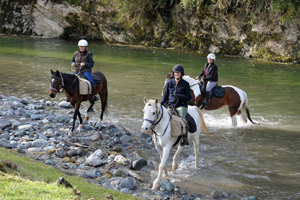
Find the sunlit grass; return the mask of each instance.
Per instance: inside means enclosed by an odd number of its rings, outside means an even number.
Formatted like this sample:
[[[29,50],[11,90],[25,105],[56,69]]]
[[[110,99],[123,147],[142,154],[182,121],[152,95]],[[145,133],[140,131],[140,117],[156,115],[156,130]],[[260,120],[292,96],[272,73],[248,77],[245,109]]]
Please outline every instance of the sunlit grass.
[[[138,198],[113,190],[109,190],[99,186],[94,185],[77,176],[69,176],[59,171],[48,165],[35,161],[28,157],[20,155],[13,150],[9,150],[0,148],[0,162],[7,161],[13,163],[17,166],[16,170],[7,167],[5,168],[8,173],[4,177],[2,172],[0,175],[0,199],[75,199],[78,197],[68,189],[64,189],[61,187],[56,186],[56,182],[60,177],[64,177],[75,189],[81,193],[80,198],[85,199],[93,198],[96,199],[104,199],[110,195],[115,199],[129,199],[136,199]]]

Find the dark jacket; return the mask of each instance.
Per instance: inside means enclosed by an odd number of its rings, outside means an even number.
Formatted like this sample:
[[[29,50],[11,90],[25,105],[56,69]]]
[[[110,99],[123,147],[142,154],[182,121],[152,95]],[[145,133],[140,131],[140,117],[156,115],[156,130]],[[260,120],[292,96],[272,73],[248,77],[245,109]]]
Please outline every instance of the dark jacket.
[[[74,62],[76,67],[75,71],[77,72],[77,71],[80,67],[80,63],[83,62],[85,63],[85,66],[81,67],[81,72],[90,71],[91,73],[91,69],[94,65],[93,56],[92,58],[92,53],[88,51],[80,52],[81,51],[76,51],[74,54],[71,62],[73,63]]]
[[[206,63],[202,71],[198,76],[199,77],[200,77],[204,76],[203,80],[206,82],[210,81],[213,82],[218,82],[218,68],[215,64],[214,61],[209,67],[209,63]]]
[[[164,89],[164,93],[161,102],[162,105],[166,103],[175,107],[175,108],[180,107],[182,106],[187,107],[188,104],[187,103],[192,97],[189,84],[188,82],[182,79],[179,81],[177,87],[176,85],[174,77],[173,79],[169,80],[166,85]],[[179,98],[178,103],[177,100],[174,96],[174,94],[179,94]]]

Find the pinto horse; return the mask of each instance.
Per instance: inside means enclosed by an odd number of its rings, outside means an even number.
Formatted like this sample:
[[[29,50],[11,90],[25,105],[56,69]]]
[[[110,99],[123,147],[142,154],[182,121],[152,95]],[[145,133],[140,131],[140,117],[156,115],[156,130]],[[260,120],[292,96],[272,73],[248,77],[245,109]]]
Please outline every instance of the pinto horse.
[[[92,95],[81,95],[79,92],[79,79],[76,75],[72,74],[62,73],[58,71],[54,72],[51,69],[51,85],[49,94],[51,98],[55,98],[56,94],[60,91],[61,87],[65,90],[67,98],[75,110],[73,117],[73,125],[68,135],[72,136],[75,127],[75,123],[78,115],[80,123],[78,129],[79,133],[82,128],[82,123],[83,121],[79,109],[82,102],[87,100],[91,103],[87,111],[85,118],[87,121],[89,118],[89,112],[91,112],[93,107],[95,103]],[[96,85],[97,92],[100,96],[101,102],[101,112],[99,122],[103,119],[103,115],[107,108],[107,98],[108,94],[107,83],[106,77],[101,72],[97,71],[93,71],[92,74],[96,75],[101,79],[101,83]]]
[[[236,116],[237,115],[241,118],[243,122],[247,123],[247,117],[252,124],[256,124],[256,123],[252,121],[249,110],[248,104],[248,100],[246,92],[234,86],[228,85],[224,85],[226,86],[222,86],[224,90],[224,96],[220,98],[216,97],[213,94],[212,96],[209,103],[207,107],[204,107],[205,110],[215,110],[227,105],[231,119],[233,128],[237,125],[237,121]],[[192,95],[192,99],[187,103],[190,105],[194,105],[198,107],[202,105],[202,102],[203,98],[201,94],[200,86],[200,82],[186,75],[182,77],[182,78],[189,83],[191,90]],[[165,81],[165,86],[167,82],[167,81],[173,78],[172,76],[172,72],[170,72],[167,76],[166,80]]]
[[[172,166],[173,170],[177,169],[178,165],[177,160],[179,155],[183,148],[180,143],[177,144],[178,136],[172,136],[172,132],[170,123],[171,117],[167,109],[160,104],[157,99],[153,100],[144,99],[145,106],[143,110],[144,114],[143,119],[143,123],[141,129],[146,134],[151,134],[152,137],[155,144],[155,147],[158,152],[160,156],[161,161],[159,165],[158,174],[157,178],[154,180],[153,184],[152,189],[158,189],[163,172],[165,177],[167,177],[167,170],[165,166],[171,150],[172,146],[179,146],[173,158]],[[199,108],[195,106],[188,106],[188,112],[196,123],[196,131],[193,133],[188,133],[188,140],[193,142],[194,147],[195,161],[195,166],[198,166],[199,143],[200,137],[201,127],[207,135],[213,140],[213,138],[207,129],[201,112]]]

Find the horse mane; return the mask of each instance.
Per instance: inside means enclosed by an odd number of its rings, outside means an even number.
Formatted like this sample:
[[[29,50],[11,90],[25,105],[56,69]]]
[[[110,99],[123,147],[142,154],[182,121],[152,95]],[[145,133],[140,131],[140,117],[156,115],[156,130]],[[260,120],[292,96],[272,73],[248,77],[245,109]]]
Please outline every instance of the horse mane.
[[[195,98],[200,95],[201,95],[201,93],[199,85],[198,86],[199,81],[190,77],[189,75],[184,75],[182,78],[189,83],[190,86],[194,93],[195,97]]]
[[[197,83],[198,81],[192,78],[188,75],[184,75],[183,78],[185,80],[188,82],[189,82],[190,85],[193,84]]]

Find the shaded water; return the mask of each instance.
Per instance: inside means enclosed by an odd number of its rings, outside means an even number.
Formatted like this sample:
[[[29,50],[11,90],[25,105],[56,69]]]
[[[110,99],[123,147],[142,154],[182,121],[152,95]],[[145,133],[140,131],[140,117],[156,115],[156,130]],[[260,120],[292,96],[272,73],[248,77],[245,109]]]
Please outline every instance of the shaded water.
[[[219,190],[236,194],[240,197],[245,194],[256,195],[261,199],[300,199],[300,133],[299,129],[300,113],[299,103],[300,65],[288,65],[274,64],[263,61],[221,56],[217,56],[216,64],[219,68],[220,85],[233,85],[244,90],[248,95],[251,117],[260,125],[244,124],[239,120],[237,128],[232,128],[227,108],[223,108],[215,111],[203,111],[207,127],[218,142],[217,144],[211,142],[205,135],[201,136],[200,147],[200,167],[195,168],[192,147],[185,148],[181,156],[179,170],[169,172],[169,178],[177,185],[190,193],[201,193],[208,194],[215,190]],[[90,42],[89,50],[93,53],[95,63],[94,70],[98,70],[104,73],[108,80],[109,92],[108,115],[104,115],[104,121],[123,125],[138,138],[142,121],[143,97],[161,99],[161,92],[165,77],[175,64],[180,63],[185,67],[185,73],[193,78],[198,75],[206,61],[205,55],[194,53],[142,48],[133,48],[117,46],[110,46],[95,42]],[[67,41],[56,39],[46,39],[7,37],[2,36],[0,40],[0,59],[1,67],[0,80],[1,94],[27,98],[53,100],[49,98],[50,76],[50,69],[71,73],[70,63],[73,53],[77,48],[77,41]],[[139,155],[158,164],[160,158],[156,152],[138,151]],[[64,100],[66,96],[62,94],[56,97],[56,101]],[[153,169],[151,181],[156,177],[158,171]],[[171,170],[171,155],[167,167]],[[99,116],[96,112],[93,117],[96,121]],[[98,102],[96,110],[101,109]]]

